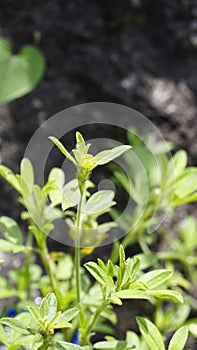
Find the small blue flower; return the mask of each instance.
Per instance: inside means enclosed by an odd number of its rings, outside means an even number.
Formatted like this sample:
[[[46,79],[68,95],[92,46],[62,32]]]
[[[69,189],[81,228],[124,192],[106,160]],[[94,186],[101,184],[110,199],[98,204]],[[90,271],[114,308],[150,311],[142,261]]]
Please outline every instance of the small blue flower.
[[[78,329],[75,333],[72,343],[78,345],[80,345],[79,338],[79,332]]]
[[[17,313],[15,309],[14,308],[10,308],[6,310],[6,316],[9,317],[13,317],[17,315]]]

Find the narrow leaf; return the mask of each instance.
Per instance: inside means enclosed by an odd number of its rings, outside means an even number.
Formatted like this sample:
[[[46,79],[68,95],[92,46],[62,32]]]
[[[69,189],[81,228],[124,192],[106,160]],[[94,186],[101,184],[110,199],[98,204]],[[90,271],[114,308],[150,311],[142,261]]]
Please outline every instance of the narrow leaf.
[[[87,269],[92,276],[101,284],[104,286],[106,285],[105,278],[103,274],[103,270],[94,262],[89,262],[85,264],[86,269]]]
[[[25,197],[27,197],[31,196],[33,190],[34,182],[34,174],[33,167],[29,159],[27,158],[23,158],[20,168],[21,168],[21,183],[23,195]]]
[[[95,162],[96,166],[106,164],[118,157],[126,151],[132,148],[130,145],[122,145],[117,147],[116,147],[110,150],[106,150],[99,153],[95,156]]]
[[[172,275],[172,271],[169,271],[165,269],[156,269],[158,270],[151,271],[145,274],[141,277],[139,278],[137,282],[139,282],[139,281],[144,283],[151,289],[153,289],[167,281]]]
[[[84,212],[88,214],[92,215],[100,213],[104,211],[112,205],[116,203],[112,201],[114,197],[114,192],[110,190],[102,190],[93,194],[86,203],[83,209]]]
[[[186,342],[187,341],[188,333],[188,327],[184,326],[182,327],[176,331],[176,332],[173,336],[169,344],[168,350],[183,350]]]
[[[150,298],[146,291],[139,290],[135,289],[127,289],[125,290],[119,291],[115,293],[114,292],[114,296],[116,296],[121,299],[144,299],[149,300]]]
[[[145,341],[150,348],[152,350],[165,350],[164,343],[161,335],[159,331],[155,325],[152,322],[145,318],[141,317],[136,317],[137,321],[140,331],[143,336]]]
[[[56,137],[50,136],[49,138],[55,145],[65,157],[69,160],[75,165],[77,165],[76,161],[75,160],[66,149],[63,145]]]
[[[175,291],[171,290],[147,290],[148,295],[151,296],[158,298],[165,299],[170,299],[170,300],[178,302],[183,303],[183,298],[181,294]]]

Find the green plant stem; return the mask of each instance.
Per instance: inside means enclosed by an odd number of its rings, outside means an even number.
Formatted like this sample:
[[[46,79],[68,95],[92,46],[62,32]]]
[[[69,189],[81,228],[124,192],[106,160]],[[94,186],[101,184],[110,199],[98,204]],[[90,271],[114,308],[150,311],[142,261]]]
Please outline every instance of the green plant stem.
[[[90,335],[91,335],[91,332],[98,318],[104,309],[105,309],[109,302],[106,300],[105,299],[102,303],[97,309],[91,322],[87,328],[84,336],[82,340],[82,344],[80,345],[86,345],[88,343]]]
[[[75,245],[75,267],[76,281],[77,299],[77,303],[80,304],[81,291],[81,287],[80,268],[80,244],[81,218],[81,212],[83,200],[83,193],[80,198],[80,200],[77,211],[76,226]]]
[[[61,294],[58,287],[58,282],[54,273],[51,265],[50,262],[48,251],[46,243],[46,239],[44,239],[41,244],[40,242],[38,245],[39,247],[40,258],[41,257],[45,270],[50,280],[50,283],[54,293],[56,295],[59,307],[61,308]]]
[[[26,288],[27,300],[31,299],[31,277],[30,273],[31,255],[31,251],[27,249],[25,252],[25,272]],[[29,232],[28,235],[27,239],[26,246],[32,246],[33,241],[33,237],[31,232]]]
[[[80,311],[79,314],[79,328],[81,328],[83,323],[83,318],[84,320],[83,313],[81,303],[81,285],[80,266],[81,261],[80,250],[80,245],[81,225],[81,215],[83,200],[84,196],[84,192],[82,192],[77,210],[76,225],[75,244],[75,268],[76,288],[76,297],[78,306]]]

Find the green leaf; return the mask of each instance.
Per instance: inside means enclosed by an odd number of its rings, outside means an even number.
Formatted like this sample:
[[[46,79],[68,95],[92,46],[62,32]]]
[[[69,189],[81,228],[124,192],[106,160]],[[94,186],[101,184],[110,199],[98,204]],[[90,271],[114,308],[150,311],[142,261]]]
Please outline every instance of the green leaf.
[[[18,253],[24,251],[28,249],[26,246],[21,245],[17,245],[13,243],[11,243],[2,239],[0,239],[0,251],[9,252]]]
[[[158,270],[151,271],[145,274],[136,281],[138,282],[140,281],[146,284],[149,288],[149,289],[153,289],[157,287],[167,281],[172,275],[172,271],[169,271],[165,269],[156,269]]]
[[[48,314],[45,316],[48,316],[48,321],[49,321],[56,315],[57,311],[57,299],[54,293],[48,293],[46,297],[45,298],[47,299],[49,308],[48,310]]]
[[[187,153],[183,150],[181,150],[177,152],[176,153],[172,158],[173,162],[173,170],[175,180],[179,175],[181,175],[185,168],[187,163]]]
[[[25,158],[23,158],[21,162],[21,179],[22,193],[24,197],[28,197],[31,196],[33,190],[34,182],[34,174],[33,167],[29,159]]]
[[[72,319],[78,315],[79,311],[79,309],[74,308],[63,312],[55,321],[54,324],[54,328],[61,328],[70,327],[70,324],[68,322],[72,320]]]
[[[77,132],[76,133],[76,146],[77,152],[79,155],[83,155],[83,154],[87,153],[87,151],[90,145],[87,145],[86,147],[85,141],[81,133]]]
[[[43,323],[42,323],[40,314],[36,308],[32,306],[28,306],[28,309],[36,323],[42,327],[43,327]]]
[[[77,164],[75,160],[66,149],[63,145],[56,137],[50,136],[49,138],[55,145],[65,157],[69,160],[76,166]]]
[[[102,190],[93,194],[88,200],[84,206],[83,211],[88,214],[91,215],[93,215],[104,212],[106,210],[111,206],[115,204],[115,202],[113,202],[114,194],[114,192],[110,190]]]
[[[171,290],[147,290],[148,295],[151,296],[158,298],[165,299],[170,299],[170,300],[178,302],[183,303],[183,298],[181,294],[175,291]]]
[[[59,341],[55,343],[56,349],[59,350],[65,349],[66,350],[83,350],[83,348],[77,345],[74,345],[74,344],[62,341]]]
[[[62,210],[65,210],[71,207],[73,207],[77,205],[79,203],[80,199],[80,193],[78,185],[78,181],[77,179],[73,179],[65,185],[63,189],[62,204]]]
[[[95,164],[96,166],[106,164],[118,157],[126,151],[132,148],[130,145],[122,145],[117,147],[116,147],[110,150],[106,150],[99,153],[95,156]]]
[[[43,344],[43,338],[41,334],[36,334],[33,339],[31,346],[31,350],[36,350],[40,349],[40,348]]]
[[[62,169],[58,168],[53,168],[50,173],[49,176],[49,181],[53,183],[57,188],[58,189],[52,190],[49,193],[49,197],[52,204],[52,206],[56,206],[62,203],[62,192],[65,181],[65,175]]]
[[[94,349],[103,350],[128,350],[133,348],[128,346],[126,341],[112,340],[110,341],[101,341],[94,344]]]
[[[15,331],[20,333],[21,334],[31,334],[31,332],[28,328],[26,324],[23,324],[20,320],[14,319],[8,317],[6,318],[2,318],[0,319],[0,323],[2,323],[7,326],[8,326]]]
[[[122,303],[122,302],[120,298],[118,296],[117,298],[117,294],[116,296],[113,292],[110,296],[110,301],[114,304],[120,305],[121,307]]]
[[[20,229],[17,223],[12,219],[6,216],[2,216],[1,218],[0,216],[0,224],[2,227],[3,234],[6,240],[9,242],[17,245],[17,244],[21,245],[23,240],[22,234]]]
[[[41,317],[42,318],[47,317],[49,322],[56,314],[57,312],[57,299],[54,293],[48,293],[44,299],[43,299],[41,304],[39,310]]]
[[[175,183],[175,193],[178,197],[183,198],[188,196],[197,190],[197,168],[191,167],[189,168],[187,168],[183,174]]]
[[[1,37],[0,40],[0,83],[0,104],[11,101],[24,95],[30,92],[38,83],[42,77],[44,73],[45,69],[45,60],[43,55],[40,50],[35,47],[31,45],[27,45],[22,48],[17,55],[12,55],[12,49],[11,45],[9,41]]]
[[[10,169],[3,165],[0,165],[0,175],[16,190],[21,194],[21,184],[19,180],[19,177],[13,173]]]
[[[0,323],[0,342],[1,342],[6,345],[8,346],[9,344],[7,337],[7,335],[2,325]]]
[[[146,291],[144,291],[136,289],[126,289],[124,290],[119,291],[115,293],[114,292],[114,297],[115,296],[121,299],[144,299],[149,300],[150,298]]]
[[[106,285],[106,283],[104,273],[102,269],[94,262],[89,262],[84,265],[89,272],[98,282],[104,286]]]
[[[168,350],[183,350],[186,342],[187,341],[188,333],[188,327],[184,326],[183,326],[175,332],[175,333],[171,339],[170,343],[169,344]]]
[[[150,348],[152,350],[165,350],[164,343],[161,335],[158,329],[157,328],[152,322],[145,318],[141,317],[136,317],[137,321],[140,331],[143,336],[145,341]]]

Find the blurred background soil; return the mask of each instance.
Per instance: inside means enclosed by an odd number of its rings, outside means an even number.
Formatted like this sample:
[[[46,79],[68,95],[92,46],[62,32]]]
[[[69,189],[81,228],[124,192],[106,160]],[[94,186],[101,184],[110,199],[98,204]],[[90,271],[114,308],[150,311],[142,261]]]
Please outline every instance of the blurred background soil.
[[[68,107],[79,104],[98,101],[119,103],[134,108],[152,120],[160,129],[166,139],[174,142],[176,150],[182,148],[189,152],[189,165],[197,165],[197,105],[196,101],[197,89],[197,4],[196,0],[89,0],[50,0],[46,1],[30,0],[1,0],[0,7],[0,34],[12,40],[15,53],[19,50],[22,45],[34,43],[40,35],[39,47],[43,52],[47,61],[46,73],[40,83],[33,92],[11,103],[0,106],[0,159],[2,163],[17,170],[27,144],[31,136],[42,123],[56,113]],[[0,215],[10,215],[16,219],[19,215],[19,207],[15,206],[17,202],[17,197],[14,191],[0,179],[1,192],[0,209]],[[195,204],[187,209],[195,214]]]

